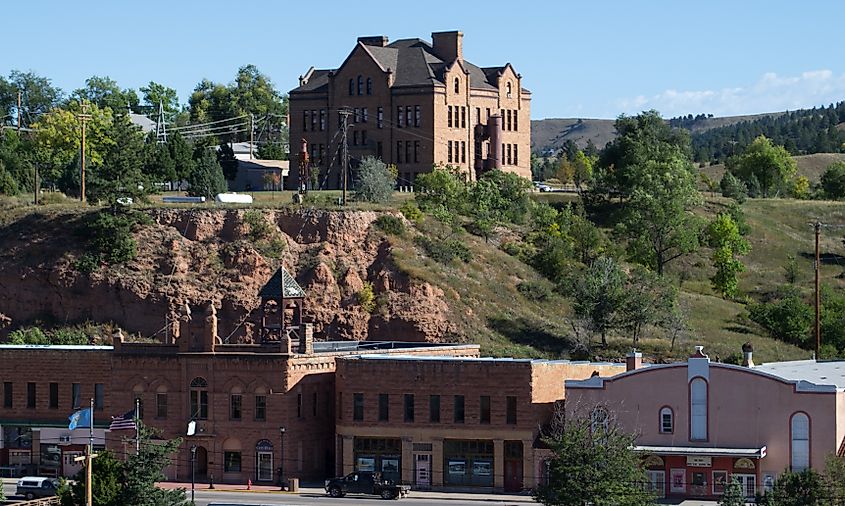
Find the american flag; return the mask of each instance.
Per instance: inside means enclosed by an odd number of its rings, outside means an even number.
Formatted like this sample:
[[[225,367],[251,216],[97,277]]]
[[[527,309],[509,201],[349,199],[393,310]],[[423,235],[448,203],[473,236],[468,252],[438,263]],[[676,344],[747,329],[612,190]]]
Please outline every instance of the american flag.
[[[108,429],[112,431],[119,430],[126,430],[130,429],[134,430],[136,429],[135,416],[135,411],[134,409],[122,415],[116,416],[112,416],[110,425]]]

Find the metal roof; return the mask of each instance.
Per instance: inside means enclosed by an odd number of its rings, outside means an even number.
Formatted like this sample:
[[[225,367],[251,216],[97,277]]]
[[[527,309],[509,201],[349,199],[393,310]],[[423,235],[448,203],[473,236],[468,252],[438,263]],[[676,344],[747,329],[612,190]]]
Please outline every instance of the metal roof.
[[[776,362],[755,366],[753,370],[770,374],[791,381],[802,381],[818,385],[832,385],[838,388],[845,388],[845,361],[826,361],[802,360],[800,361]]]
[[[291,275],[282,266],[270,279],[261,290],[259,294],[262,299],[299,298],[305,298],[305,292]],[[284,296],[282,296],[282,279],[284,279]]]

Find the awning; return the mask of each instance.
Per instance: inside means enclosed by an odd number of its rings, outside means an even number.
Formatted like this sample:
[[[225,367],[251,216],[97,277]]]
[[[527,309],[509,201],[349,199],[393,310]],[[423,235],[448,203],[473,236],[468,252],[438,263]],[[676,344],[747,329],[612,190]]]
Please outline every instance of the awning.
[[[759,448],[725,448],[703,447],[667,446],[658,446],[636,445],[633,449],[638,452],[664,456],[699,456],[722,457],[740,457],[761,459],[765,457],[767,453],[767,447],[763,446]]]

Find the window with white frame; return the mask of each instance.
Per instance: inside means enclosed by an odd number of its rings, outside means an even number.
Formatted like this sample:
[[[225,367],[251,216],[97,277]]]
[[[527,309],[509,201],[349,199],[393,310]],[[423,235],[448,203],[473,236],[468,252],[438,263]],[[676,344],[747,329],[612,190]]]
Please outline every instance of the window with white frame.
[[[694,440],[703,441],[708,439],[707,421],[708,419],[708,389],[707,382],[702,378],[694,378],[690,384],[690,414],[691,418],[690,425],[690,440]]]
[[[809,467],[810,447],[810,425],[808,416],[803,413],[796,413],[792,416],[791,423],[791,467],[793,472],[803,471]]]
[[[660,416],[660,433],[674,433],[674,423],[673,412],[671,408],[667,407],[663,407],[660,411],[659,418]]]

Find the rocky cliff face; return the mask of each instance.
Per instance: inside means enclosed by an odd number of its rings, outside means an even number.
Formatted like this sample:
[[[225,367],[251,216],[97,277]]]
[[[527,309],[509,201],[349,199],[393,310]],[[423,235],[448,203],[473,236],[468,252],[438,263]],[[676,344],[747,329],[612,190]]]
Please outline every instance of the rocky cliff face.
[[[74,269],[74,261],[82,252],[83,237],[78,237],[79,215],[29,215],[0,229],[0,313],[11,319],[4,331],[38,320],[53,322],[110,321],[133,333],[161,339],[185,302],[192,306],[217,306],[220,338],[231,342],[252,341],[254,328],[260,324],[258,292],[280,264],[293,274],[307,293],[305,318],[315,323],[317,336],[328,339],[350,339],[432,341],[448,339],[454,332],[442,289],[414,280],[398,270],[392,260],[390,241],[373,227],[377,212],[280,209],[260,211],[269,226],[264,239],[256,240],[243,210],[183,209],[156,209],[148,212],[154,224],[143,226],[136,234],[138,256],[126,265],[103,267],[88,275]],[[376,308],[372,313],[362,310],[357,297],[366,282],[372,283],[376,297]],[[273,239],[272,253],[267,251],[266,243]]]

